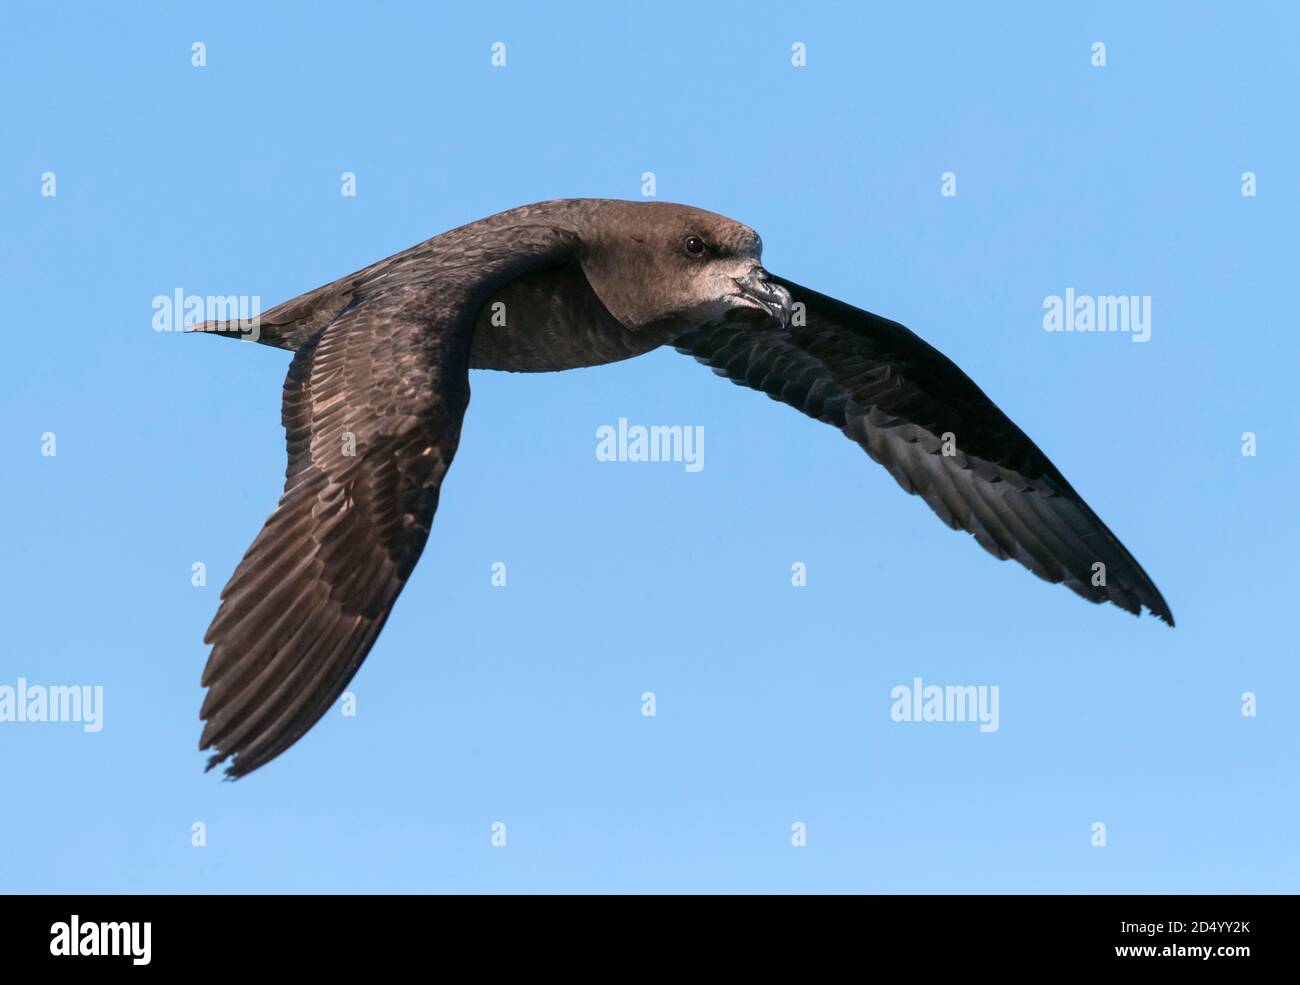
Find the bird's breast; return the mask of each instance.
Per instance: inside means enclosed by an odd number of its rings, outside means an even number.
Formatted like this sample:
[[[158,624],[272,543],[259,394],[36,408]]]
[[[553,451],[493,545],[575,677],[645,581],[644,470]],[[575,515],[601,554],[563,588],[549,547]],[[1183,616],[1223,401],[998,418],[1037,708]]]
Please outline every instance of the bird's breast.
[[[470,356],[472,368],[527,372],[544,372],[604,364],[640,355],[668,341],[668,333],[631,331],[609,313],[589,284],[579,265],[575,264],[532,273],[499,290],[479,311]]]

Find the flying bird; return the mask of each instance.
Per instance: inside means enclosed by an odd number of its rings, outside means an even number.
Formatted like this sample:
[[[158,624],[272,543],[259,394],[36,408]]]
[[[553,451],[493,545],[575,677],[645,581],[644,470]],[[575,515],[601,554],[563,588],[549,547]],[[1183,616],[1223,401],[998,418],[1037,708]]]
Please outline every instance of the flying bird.
[[[470,368],[537,373],[604,364],[671,345],[727,377],[839,429],[954,529],[965,530],[998,559],[1013,558],[1042,578],[1138,615],[1144,608],[1172,626],[1170,607],[1140,565],[1035,444],[952,362],[902,325],[768,273],[760,264],[762,241],[749,226],[697,208],[665,203],[575,198],[522,206],[449,231],[277,306],[251,322],[207,322],[194,328],[293,351],[281,405],[289,455],[283,495],[225,587],[204,643],[213,645],[201,682],[206,689],[200,745],[232,777],[247,775],[285,751],[322,717],[351,680],[373,645],[424,548],[468,404]]]

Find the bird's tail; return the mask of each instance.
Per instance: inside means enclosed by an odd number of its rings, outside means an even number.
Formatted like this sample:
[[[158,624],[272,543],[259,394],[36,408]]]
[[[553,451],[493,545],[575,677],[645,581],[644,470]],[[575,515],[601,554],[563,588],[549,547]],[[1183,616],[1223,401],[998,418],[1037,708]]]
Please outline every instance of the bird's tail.
[[[348,307],[351,300],[350,284],[339,290],[339,281],[289,300],[259,315],[245,319],[209,320],[189,327],[187,331],[208,333],[224,337],[243,339],[288,350],[295,351],[315,333]]]
[[[247,319],[211,320],[187,326],[184,331],[202,333],[278,346],[284,348],[293,348],[285,344],[277,334],[267,335],[267,328],[258,317]]]

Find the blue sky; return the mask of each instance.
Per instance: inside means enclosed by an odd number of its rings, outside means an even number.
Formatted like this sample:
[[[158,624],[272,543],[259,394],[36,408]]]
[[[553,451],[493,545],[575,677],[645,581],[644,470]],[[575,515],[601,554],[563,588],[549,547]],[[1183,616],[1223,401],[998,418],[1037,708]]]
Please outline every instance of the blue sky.
[[[1295,273],[1300,266],[1294,11],[1284,5],[1093,4],[1073,12],[1020,4],[956,12],[947,5],[645,5],[399,4],[11,8],[0,60],[0,205],[6,339],[0,419],[3,452],[0,682],[103,686],[103,730],[70,723],[0,723],[0,889],[35,891],[956,891],[1134,892],[1287,891],[1297,887],[1297,497]],[[961,365],[1046,452],[1146,567],[1174,609],[1178,629],[1085,603],[951,532],[842,435],[667,350],[603,368],[534,376],[477,373],[459,452],[423,559],[353,687],[357,716],[332,712],[293,749],[245,781],[223,784],[197,751],[202,637],[226,579],[279,497],[285,460],[278,402],[288,354],[264,347],[152,331],[152,298],[174,292],[259,295],[265,308],[449,228],[528,201],[573,196],[640,198],[644,171],[655,172],[657,197],[715,210],[758,228],[771,270],[907,324]],[[1152,338],[1045,333],[1043,298],[1066,291],[1151,296]],[[596,461],[596,428],[618,421],[704,426],[706,467]],[[891,721],[891,687],[924,682],[999,686],[1001,727]],[[356,197],[339,193],[343,171],[357,175]],[[194,561],[208,566],[207,587],[190,584]],[[792,563],[807,564],[807,586],[791,586]],[[495,561],[507,564],[507,587],[490,584]],[[957,196],[940,195],[943,172],[956,174]]]

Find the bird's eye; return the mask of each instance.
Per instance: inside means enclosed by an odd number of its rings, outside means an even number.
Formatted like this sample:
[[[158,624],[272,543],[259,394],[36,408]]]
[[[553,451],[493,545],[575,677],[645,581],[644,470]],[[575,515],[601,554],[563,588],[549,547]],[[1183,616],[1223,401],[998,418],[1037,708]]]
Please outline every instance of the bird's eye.
[[[689,236],[685,242],[685,248],[688,254],[695,256],[701,256],[705,251],[706,247],[704,241],[700,238],[696,236]]]

